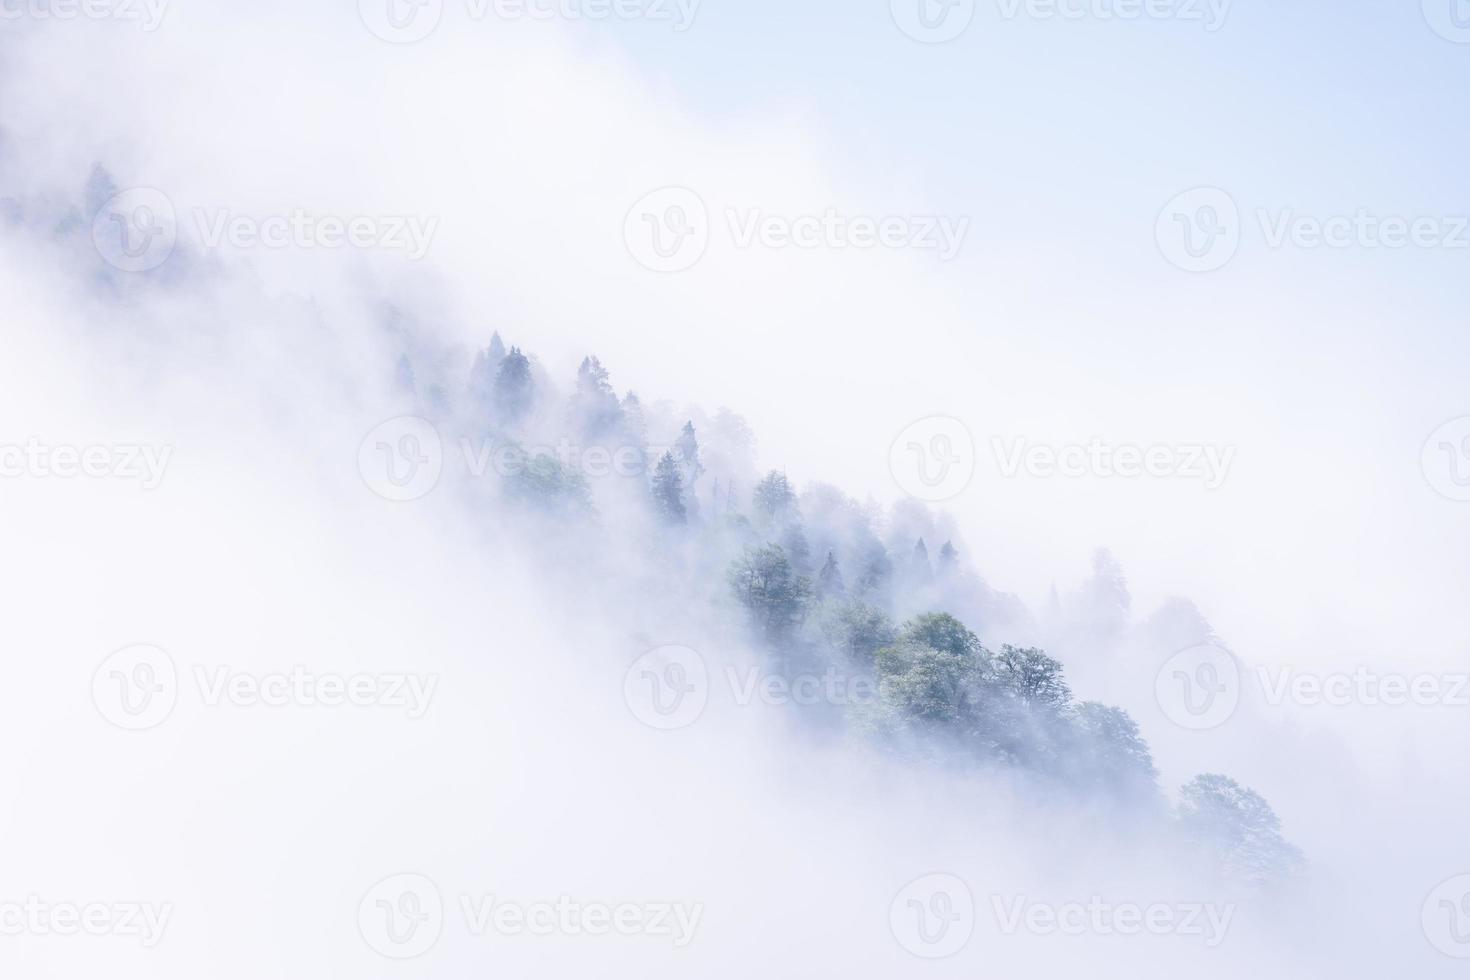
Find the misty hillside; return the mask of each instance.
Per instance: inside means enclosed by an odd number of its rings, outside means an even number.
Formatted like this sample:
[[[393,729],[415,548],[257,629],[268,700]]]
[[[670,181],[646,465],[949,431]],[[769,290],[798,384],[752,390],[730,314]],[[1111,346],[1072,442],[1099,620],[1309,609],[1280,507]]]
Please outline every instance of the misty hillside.
[[[796,488],[783,472],[757,470],[757,437],[741,417],[726,409],[710,415],[615,389],[609,369],[590,354],[564,387],[527,351],[496,334],[482,351],[412,348],[395,365],[393,381],[406,407],[431,424],[444,445],[445,467],[476,506],[513,528],[526,551],[545,550],[549,576],[574,549],[579,569],[643,610],[645,622],[704,620],[731,640],[761,650],[761,684],[778,684],[806,737],[844,737],[919,766],[983,770],[1007,776],[1027,794],[1168,833],[1226,877],[1264,885],[1298,873],[1302,856],[1281,834],[1279,820],[1263,797],[1222,774],[1203,773],[1179,789],[1174,804],[1160,786],[1151,750],[1129,712],[1074,693],[1063,662],[1032,641],[1043,635],[1105,649],[1123,631],[1131,604],[1122,571],[1108,552],[1098,552],[1090,581],[1064,601],[1056,593],[1038,621],[1015,597],[996,591],[975,571],[952,521],[916,500],[901,501],[887,510],[822,483]],[[1163,610],[1156,633],[1190,613],[1177,607]],[[410,329],[396,314],[389,321],[400,336]]]

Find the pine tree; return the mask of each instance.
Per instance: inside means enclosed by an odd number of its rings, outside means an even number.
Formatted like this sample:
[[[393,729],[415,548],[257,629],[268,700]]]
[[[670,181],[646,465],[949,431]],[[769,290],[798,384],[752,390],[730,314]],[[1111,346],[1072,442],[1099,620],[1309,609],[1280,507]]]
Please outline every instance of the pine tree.
[[[683,525],[688,521],[683,499],[683,488],[679,468],[671,452],[665,452],[659,460],[654,473],[652,489],[656,510],[667,523]]]
[[[810,548],[803,528],[800,522],[794,521],[787,526],[781,537],[781,544],[787,555],[794,569],[801,574],[807,574],[810,569]]]
[[[946,541],[940,551],[937,561],[936,575],[940,578],[946,578],[957,568],[958,554],[950,541]]]
[[[834,551],[829,550],[822,566],[818,573],[816,584],[818,594],[824,597],[844,596],[846,592],[845,584],[836,560]]]
[[[588,356],[582,361],[578,371],[574,401],[574,410],[584,435],[595,438],[613,430],[620,419],[620,406],[609,380],[609,374],[596,356]]]
[[[687,421],[675,443],[675,448],[686,494],[686,507],[691,515],[697,516],[699,512],[695,483],[706,471],[700,459],[699,446],[692,421]]]
[[[493,404],[495,412],[502,422],[511,423],[518,421],[528,413],[534,401],[534,384],[529,360],[523,355],[518,347],[512,347],[501,363],[496,373],[493,389]]]
[[[498,373],[506,355],[504,346],[497,331],[493,336],[489,347],[477,353],[471,369],[468,387],[469,394],[477,410],[488,416],[495,410],[495,389]]]
[[[911,573],[914,580],[919,583],[926,584],[932,580],[933,574],[929,560],[927,546],[921,537],[915,546],[911,559]]]

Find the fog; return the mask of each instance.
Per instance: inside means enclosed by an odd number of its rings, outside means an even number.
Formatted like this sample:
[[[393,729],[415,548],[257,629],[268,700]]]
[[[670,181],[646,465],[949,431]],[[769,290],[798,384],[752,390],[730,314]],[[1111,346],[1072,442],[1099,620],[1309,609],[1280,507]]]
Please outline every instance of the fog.
[[[452,8],[429,42],[392,46],[365,30],[357,10],[169,4],[154,31],[114,20],[15,18],[0,36],[0,445],[35,449],[0,485],[8,680],[0,689],[6,756],[0,962],[18,977],[448,976],[496,971],[522,976],[1068,976],[1450,976],[1462,955],[1465,775],[1452,595],[1465,570],[1440,552],[1465,523],[1396,516],[1401,552],[1366,531],[1361,570],[1262,515],[1271,489],[1295,504],[1306,492],[1271,461],[1302,432],[1272,438],[1257,406],[1159,408],[1168,381],[1141,394],[1090,376],[1053,341],[1021,342],[1061,308],[1033,314],[1005,287],[980,318],[936,262],[861,250],[745,248],[718,228],[725,209],[796,215],[835,204],[857,214],[945,214],[918,177],[875,173],[833,151],[811,106],[780,98],[711,118],[611,34],[578,23],[477,22]],[[1136,722],[1158,780],[1080,789],[1107,754],[1024,699],[984,760],[894,692],[929,684],[931,662],[819,657],[838,598],[863,595],[899,629],[925,612],[953,614],[995,658],[1006,646],[1043,649],[1066,670],[1065,726],[1084,701],[1120,706]],[[1052,445],[1108,421],[1130,442],[1246,449],[1214,458],[1224,497],[1177,480],[1100,486],[1084,520],[1056,484],[996,480],[989,469],[931,506],[889,453],[910,422],[968,418],[983,457],[996,430]],[[1268,800],[1301,860],[1243,875],[1180,821],[1181,788],[1202,773],[1224,773]],[[704,260],[677,274],[651,272],[624,239],[629,210],[650,190],[696,187],[714,219]],[[795,558],[794,528],[813,589],[829,552],[845,580],[788,624],[742,609],[735,563],[773,543]],[[100,215],[119,192],[173,215],[167,256],[119,254]],[[1430,679],[1422,705],[1358,682],[1336,703],[1316,703],[1289,678],[1353,675]],[[698,438],[700,467],[669,518],[654,466],[688,423]],[[292,213],[371,218],[377,248],[322,246]],[[1171,545],[1236,533],[1261,550],[1256,563],[1169,557]],[[977,416],[1043,378],[1063,389],[1053,413],[1018,407],[999,430]],[[1227,671],[1228,717],[1203,718],[1167,691]],[[94,934],[26,917],[26,902],[109,908]],[[525,354],[534,397],[510,404],[491,337]],[[756,484],[773,469],[790,475],[796,510],[758,515]],[[631,444],[641,451],[631,472],[604,472],[586,451]],[[956,361],[1007,377],[976,402]],[[590,355],[610,372],[613,403],[577,379]],[[163,684],[162,709],[129,710],[129,683]],[[105,473],[66,477],[58,446],[92,458]],[[568,443],[580,455],[548,471],[526,461]],[[1368,498],[1342,491],[1343,538]],[[659,697],[693,677],[696,707]],[[589,420],[604,410],[618,421],[589,443]],[[1336,590],[1359,575],[1395,589]],[[286,244],[260,244],[272,216]]]

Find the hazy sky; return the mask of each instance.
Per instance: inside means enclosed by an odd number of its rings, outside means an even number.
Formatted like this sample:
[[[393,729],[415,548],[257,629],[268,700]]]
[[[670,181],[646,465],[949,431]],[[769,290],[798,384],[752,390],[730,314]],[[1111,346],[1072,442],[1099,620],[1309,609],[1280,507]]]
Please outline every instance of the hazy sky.
[[[1470,505],[1457,478],[1470,472],[1466,318],[1470,243],[1463,102],[1470,59],[1470,12],[1444,4],[1122,2],[988,0],[947,43],[926,43],[917,3],[715,0],[656,8],[692,22],[475,17],[469,0],[426,0],[438,26],[414,44],[382,39],[388,2],[131,5],[140,18],[56,21],[45,4],[0,3],[0,202],[38,223],[1,240],[1,406],[15,431],[60,439],[149,438],[181,447],[169,495],[138,500],[131,487],[6,483],[6,596],[27,615],[15,647],[38,650],[0,694],[27,794],[63,801],[63,825],[18,797],[7,801],[16,840],[42,840],[16,877],[144,883],[274,937],[235,965],[242,975],[291,954],[321,977],[343,968],[306,905],[356,902],[362,851],[392,867],[426,858],[494,880],[547,862],[576,885],[688,883],[684,848],[710,848],[710,881],[757,898],[798,865],[788,903],[849,881],[881,911],[893,883],[931,859],[1028,882],[1004,835],[977,844],[964,789],[940,787],[929,831],[929,786],[907,786],[893,812],[863,804],[891,795],[829,758],[772,771],[816,773],[817,788],[785,785],[722,729],[658,755],[578,654],[597,647],[597,623],[566,625],[514,564],[486,566],[454,523],[362,500],[351,456],[383,349],[370,325],[382,298],[473,347],[498,330],[566,384],[585,353],[599,354],[620,391],[741,412],[758,435],[761,464],[893,502],[906,492],[889,448],[918,419],[959,419],[974,473],[947,502],[979,571],[1033,605],[1086,577],[1093,548],[1112,547],[1127,572],[1140,618],[1171,594],[1189,596],[1246,662],[1458,668],[1467,656]],[[1333,768],[1339,746],[1276,716],[1236,741],[1173,734],[1160,756],[1237,763],[1266,780],[1346,896],[1373,895],[1391,911],[1369,943],[1389,963],[1403,940],[1427,958],[1414,916],[1423,892],[1463,866],[1459,717],[1448,711],[1316,715],[1367,754]],[[268,663],[299,645],[334,661],[471,670],[440,715],[407,739],[389,722],[293,716],[279,732],[189,714],[138,753],[97,735],[84,684],[102,654],[135,637],[169,645],[182,662]],[[54,230],[100,162],[123,188],[151,188],[177,222],[176,261],[154,280],[73,278],[97,259]],[[259,219],[294,212],[410,218],[429,234],[417,260],[399,251],[209,245],[213,217]],[[1220,453],[1219,486],[1196,477],[1006,476],[1004,455],[1020,444],[1060,452],[1093,445]],[[828,213],[952,232],[952,256],[933,248],[742,245],[742,229]],[[780,906],[748,905],[723,938],[773,930],[755,966],[826,934],[847,962],[876,969],[912,965],[886,944],[848,946],[849,910],[794,924]],[[671,187],[708,236],[704,254],[677,271],[652,271],[641,205]],[[153,868],[149,854],[179,845],[178,827],[130,809],[103,831],[88,826],[93,787],[199,818],[182,840],[218,860],[213,877],[181,858]],[[198,913],[173,954],[182,972],[211,956],[209,918]],[[458,659],[487,645],[486,595],[514,614],[496,643],[525,657]],[[1255,975],[1273,940],[1269,924],[1216,969]],[[670,820],[595,826],[603,809],[630,814],[653,798]],[[263,861],[212,847],[259,832],[276,850]],[[1330,865],[1360,848],[1376,819],[1388,828],[1372,863]],[[1357,764],[1403,778],[1367,806]],[[923,9],[934,30],[957,29],[971,9],[937,2]],[[457,832],[437,851],[422,840],[426,812]],[[271,804],[283,790],[320,800],[304,815]],[[1092,956],[1047,945],[1055,973]],[[742,805],[773,814],[750,845]],[[488,766],[483,784],[457,784],[465,757]],[[289,893],[280,912],[247,899],[272,888]],[[850,860],[875,840],[895,842],[869,865]],[[492,825],[492,852],[457,846]],[[65,690],[82,692],[59,706],[31,692]],[[667,775],[699,769],[696,794]],[[527,811],[505,785],[541,794]],[[345,918],[325,935],[356,944]]]

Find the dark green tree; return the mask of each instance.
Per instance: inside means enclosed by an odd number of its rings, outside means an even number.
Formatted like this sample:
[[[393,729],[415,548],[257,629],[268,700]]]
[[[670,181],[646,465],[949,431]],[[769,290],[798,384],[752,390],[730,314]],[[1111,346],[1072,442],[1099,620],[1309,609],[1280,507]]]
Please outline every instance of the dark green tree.
[[[737,600],[747,610],[752,622],[768,641],[777,642],[784,640],[801,620],[811,593],[811,581],[795,571],[782,548],[776,544],[747,550],[733,562],[728,572],[729,584]]]
[[[653,477],[652,492],[656,510],[666,523],[682,525],[688,521],[684,505],[682,481],[679,468],[671,452],[665,452],[658,461]]]
[[[495,375],[493,390],[493,406],[498,417],[504,424],[511,424],[520,420],[528,413],[534,403],[534,386],[529,359],[524,356],[518,347],[513,347],[501,362]]]

